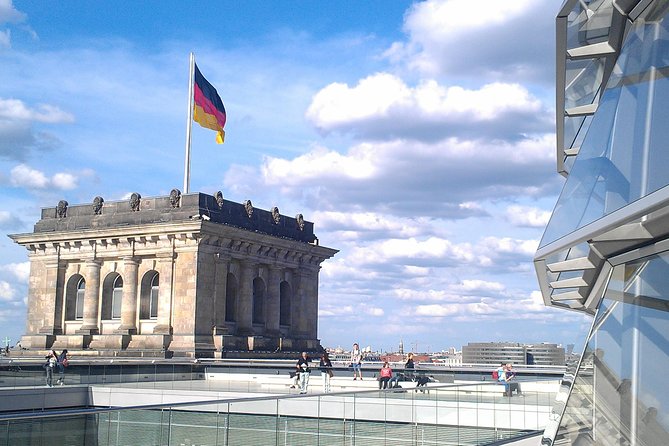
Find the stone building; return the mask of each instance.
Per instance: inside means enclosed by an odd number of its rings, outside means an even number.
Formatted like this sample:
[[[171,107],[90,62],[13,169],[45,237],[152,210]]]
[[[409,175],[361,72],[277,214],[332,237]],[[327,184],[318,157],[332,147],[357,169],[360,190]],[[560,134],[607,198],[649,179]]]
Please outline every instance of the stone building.
[[[27,248],[30,261],[30,275],[26,334],[21,338],[21,345],[29,350],[62,349],[90,354],[139,356],[168,355],[195,357],[213,357],[230,353],[317,350],[321,348],[317,337],[319,268],[322,262],[336,254],[336,250],[320,246],[313,230],[313,223],[304,220],[301,213],[294,218],[283,216],[275,206],[271,212],[254,208],[249,199],[243,204],[224,200],[220,191],[215,196],[199,193],[183,195],[176,189],[167,197],[143,198],[135,192],[128,201],[106,202],[99,196],[90,204],[70,206],[63,199],[56,208],[45,208],[32,233],[9,235],[15,242]]]

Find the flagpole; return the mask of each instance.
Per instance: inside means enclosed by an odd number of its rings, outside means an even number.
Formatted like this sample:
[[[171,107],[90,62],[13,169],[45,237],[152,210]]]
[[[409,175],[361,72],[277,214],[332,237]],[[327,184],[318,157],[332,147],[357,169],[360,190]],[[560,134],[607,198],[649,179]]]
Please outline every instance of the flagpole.
[[[184,194],[188,194],[190,187],[190,165],[191,143],[191,132],[193,117],[193,104],[194,72],[194,68],[195,64],[193,51],[190,54],[189,79],[189,87],[188,110],[188,117],[186,131],[186,144],[185,155],[184,178],[184,186],[183,184]]]

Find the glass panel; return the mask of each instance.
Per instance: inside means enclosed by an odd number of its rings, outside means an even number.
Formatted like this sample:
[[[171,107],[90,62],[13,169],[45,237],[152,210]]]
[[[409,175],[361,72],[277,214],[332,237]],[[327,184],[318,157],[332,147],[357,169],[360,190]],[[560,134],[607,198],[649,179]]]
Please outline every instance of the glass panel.
[[[574,8],[568,16],[567,21],[567,48],[570,49],[600,42],[605,41],[608,37],[612,14],[612,0],[585,0],[574,2]]]
[[[158,305],[159,287],[154,285],[151,289],[150,298],[150,310],[149,317],[152,319],[157,319],[158,309]]]
[[[123,292],[122,288],[114,288],[112,296],[112,310],[111,319],[121,319],[121,308]]]
[[[75,303],[75,307],[74,318],[77,319],[84,319],[84,296],[86,293],[86,283],[83,279],[79,282],[79,286],[77,288],[77,295]]]
[[[565,108],[587,105],[595,102],[596,96],[601,86],[603,75],[605,60],[603,57],[596,59],[566,60],[566,66]]]
[[[664,389],[669,361],[669,290],[666,279],[669,275],[669,253],[655,256],[615,267],[603,300],[600,305],[591,336],[587,343],[582,363],[577,373],[554,444],[611,445],[665,445],[669,436],[669,393],[657,389]]]
[[[669,115],[663,111],[669,97],[669,80],[665,77],[669,70],[669,34],[666,19],[658,23],[638,23],[626,42],[614,72],[601,99],[597,113],[593,119],[542,239],[542,247],[669,184],[669,169],[663,168],[669,161],[669,155],[665,143],[669,137]]]

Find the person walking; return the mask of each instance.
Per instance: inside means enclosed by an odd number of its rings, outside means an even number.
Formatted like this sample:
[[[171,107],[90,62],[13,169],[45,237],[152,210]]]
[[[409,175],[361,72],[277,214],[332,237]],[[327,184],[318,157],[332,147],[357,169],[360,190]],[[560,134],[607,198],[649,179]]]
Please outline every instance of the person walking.
[[[359,347],[358,343],[354,343],[351,354],[351,365],[353,369],[354,379],[355,381],[359,375],[360,380],[362,380],[361,365],[362,357],[362,353]]]
[[[321,373],[323,381],[323,392],[328,393],[331,391],[330,380],[333,376],[332,364],[328,354],[325,350],[321,356],[319,366]]]
[[[69,366],[68,350],[65,348],[57,358],[57,364],[59,375],[58,379],[56,384],[61,386],[64,385],[64,378],[65,368]]]
[[[383,366],[380,371],[379,382],[379,389],[384,389],[388,388],[388,384],[389,382],[392,377],[392,370],[388,362],[386,362],[388,361],[384,362]]]
[[[57,363],[57,356],[56,351],[52,350],[46,357],[46,361],[43,367],[45,368],[46,374],[46,385],[49,387],[53,387],[53,373]]]
[[[306,394],[307,392],[310,373],[310,364],[309,366],[310,359],[306,352],[302,352],[301,356],[298,360],[296,367],[299,373],[300,385],[300,394]]]

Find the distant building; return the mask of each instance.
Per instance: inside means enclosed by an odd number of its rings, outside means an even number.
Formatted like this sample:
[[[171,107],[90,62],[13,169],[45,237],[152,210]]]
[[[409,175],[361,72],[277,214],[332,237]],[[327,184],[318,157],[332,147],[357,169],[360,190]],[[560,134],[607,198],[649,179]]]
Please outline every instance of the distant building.
[[[462,352],[458,352],[455,348],[451,347],[448,351],[443,351],[438,353],[432,354],[430,358],[433,363],[442,364],[446,366],[459,366],[463,364],[462,357]]]
[[[336,254],[336,250],[320,246],[313,230],[313,223],[305,221],[301,214],[293,218],[281,215],[276,207],[271,212],[254,208],[249,200],[242,204],[224,200],[220,191],[214,196],[199,193],[183,195],[175,188],[168,197],[143,198],[135,192],[127,201],[106,202],[99,196],[90,204],[70,206],[63,199],[57,207],[45,208],[32,233],[10,235],[13,240],[28,249],[30,264],[27,327],[20,344],[29,350],[68,349],[72,352],[137,356],[168,354],[192,357],[213,357],[227,352],[321,350],[317,337],[319,264]]]
[[[499,343],[491,342],[489,343],[470,343],[462,348],[462,363],[467,364],[483,364],[498,365],[502,362],[510,362],[514,364],[525,365],[550,365],[565,366],[565,352],[563,347],[557,344],[541,343],[542,344]]]

